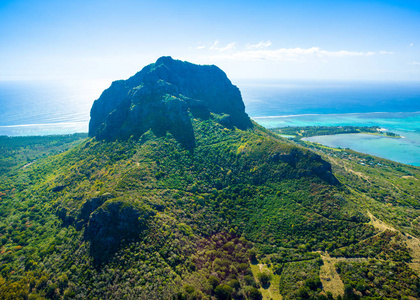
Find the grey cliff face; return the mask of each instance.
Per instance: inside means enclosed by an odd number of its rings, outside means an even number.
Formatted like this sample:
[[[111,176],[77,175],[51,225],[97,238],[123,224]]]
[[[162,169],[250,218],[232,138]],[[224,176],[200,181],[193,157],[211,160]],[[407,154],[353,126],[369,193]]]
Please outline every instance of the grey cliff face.
[[[245,107],[239,89],[230,82],[225,73],[216,66],[208,65],[197,65],[173,59],[169,57],[161,57],[153,64],[149,65],[128,80],[115,81],[94,103],[91,110],[91,118],[89,126],[89,135],[108,140],[126,139],[132,136],[138,137],[150,129],[156,134],[160,135],[169,132],[181,143],[188,148],[194,147],[195,142],[191,118],[209,119],[215,114],[219,115],[218,121],[223,125],[231,128],[236,127],[243,130],[252,127],[252,123],[245,111]]]

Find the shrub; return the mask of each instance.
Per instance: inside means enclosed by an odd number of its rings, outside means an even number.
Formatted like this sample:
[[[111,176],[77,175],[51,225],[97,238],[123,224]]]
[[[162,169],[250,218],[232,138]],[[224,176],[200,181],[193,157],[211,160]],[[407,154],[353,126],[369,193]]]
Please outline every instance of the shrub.
[[[265,286],[269,284],[272,277],[270,273],[264,272],[260,272],[262,273],[258,273],[257,276],[258,279],[263,286]]]

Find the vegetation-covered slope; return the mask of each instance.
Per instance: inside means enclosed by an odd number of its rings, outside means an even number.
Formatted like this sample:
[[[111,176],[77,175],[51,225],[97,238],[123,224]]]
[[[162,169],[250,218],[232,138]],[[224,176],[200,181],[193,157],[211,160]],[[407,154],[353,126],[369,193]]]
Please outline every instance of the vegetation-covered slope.
[[[214,296],[223,289],[236,297],[250,297],[256,286],[248,262],[256,256],[252,251],[281,257],[280,262],[316,258],[315,250],[331,249],[373,235],[373,228],[365,224],[368,220],[346,200],[346,192],[334,179],[329,171],[329,166],[316,155],[308,151],[279,141],[257,125],[250,131],[226,128],[213,120],[199,121],[192,120],[197,137],[197,146],[192,153],[181,146],[170,134],[159,138],[148,132],[140,141],[108,142],[91,139],[65,153],[45,159],[17,172],[25,181],[14,189],[5,190],[2,201],[3,223],[2,275],[6,282],[4,287],[10,291],[10,284],[16,284],[27,293],[44,296],[107,297],[127,294],[158,298],[177,293]]]
[[[371,220],[370,224],[379,232],[366,240],[356,241],[347,247],[339,247],[322,255],[325,264],[320,273],[327,280],[322,280],[323,286],[338,294],[347,292],[362,298],[418,298],[418,276],[420,272],[420,251],[419,228],[420,172],[419,168],[356,152],[349,149],[334,149],[315,143],[308,142],[295,138],[293,142],[311,149],[321,155],[325,159],[331,162],[334,174],[349,191],[353,202],[359,207],[360,211],[365,211]],[[303,128],[287,128],[288,133],[297,136],[304,130],[306,134],[315,135],[328,132],[334,132],[343,128],[323,128],[313,127],[308,130]],[[342,285],[338,288],[330,283],[336,278]],[[325,269],[326,266],[334,271]],[[366,127],[361,129],[366,132]],[[395,137],[391,132],[390,137]]]
[[[98,130],[89,138],[65,152],[38,158],[36,162],[23,168],[15,167],[7,169],[0,184],[0,299],[17,299],[260,299],[264,298],[305,299],[376,297],[419,297],[418,258],[416,253],[418,189],[406,183],[420,178],[418,169],[395,164],[384,173],[356,168],[355,164],[344,157],[328,156],[325,151],[317,154],[293,142],[282,139],[249,120],[244,112],[240,111],[241,118],[247,118],[248,125],[244,127],[225,120],[236,113],[229,111],[230,106],[204,105],[208,113],[196,115],[195,107],[179,93],[175,98],[185,102],[185,115],[194,138],[194,144],[187,143],[169,128],[157,131],[152,122],[140,131],[131,123],[122,127],[113,127],[112,115],[125,108],[111,105],[98,121]],[[391,184],[399,173],[398,169],[412,176],[398,186]],[[4,155],[21,157],[18,144]],[[64,139],[63,148],[77,142]],[[155,98],[150,99],[159,103],[168,96]],[[121,130],[126,133],[119,138],[113,134]],[[383,201],[391,194],[393,201]],[[392,244],[391,250],[383,244]]]

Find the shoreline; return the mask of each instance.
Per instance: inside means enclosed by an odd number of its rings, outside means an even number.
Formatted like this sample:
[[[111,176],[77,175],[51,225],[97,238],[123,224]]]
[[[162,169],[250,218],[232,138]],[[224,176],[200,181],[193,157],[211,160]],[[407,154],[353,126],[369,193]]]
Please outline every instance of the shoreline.
[[[364,134],[381,137],[395,139],[401,139],[406,137],[400,135],[394,136],[392,136],[384,134],[379,133],[365,132],[354,133],[348,132],[350,133],[346,133],[342,132],[344,133],[331,134],[327,135],[317,135],[306,137],[302,137],[301,140],[303,140],[314,137],[323,137],[327,136],[346,135],[357,135]]]
[[[327,147],[336,150],[350,149],[354,151],[401,163],[417,167],[420,167],[420,156],[418,148],[405,142],[406,138],[404,137],[398,138],[382,135],[363,133],[354,133],[352,134],[342,134],[307,137],[300,139],[303,143],[307,143],[316,144],[322,147]]]
[[[411,133],[407,132],[403,137],[400,130],[393,133],[389,127],[381,126],[319,126],[292,126],[269,129],[274,133],[278,135],[282,135],[295,136],[288,138],[305,147],[311,147],[310,144],[314,144],[321,148],[328,148],[332,150],[342,150],[347,148],[355,151],[405,164],[416,166],[420,166],[420,145],[417,132]]]

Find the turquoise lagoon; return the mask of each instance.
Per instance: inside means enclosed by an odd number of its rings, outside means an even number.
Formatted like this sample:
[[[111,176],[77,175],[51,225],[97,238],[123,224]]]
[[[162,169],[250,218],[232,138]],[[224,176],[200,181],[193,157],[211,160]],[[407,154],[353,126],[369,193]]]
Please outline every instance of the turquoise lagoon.
[[[254,120],[258,123],[268,128],[292,126],[311,126],[315,125],[324,126],[343,126],[347,125],[364,126],[377,126],[398,134],[403,138],[395,138],[366,134],[344,134],[324,136],[319,136],[307,138],[309,141],[323,144],[332,147],[349,148],[360,152],[369,154],[411,165],[420,166],[420,112],[406,113],[388,113],[364,113],[342,114],[321,114],[265,117],[255,117]]]
[[[351,148],[357,151],[370,154],[408,164],[420,166],[420,83],[416,82],[343,82],[286,81],[282,82],[268,82],[256,84],[255,82],[245,82],[240,86],[248,113],[253,120],[267,128],[294,126],[342,126],[346,125],[365,126],[378,126],[399,134],[405,138],[395,139],[377,136],[355,135],[341,135],[310,138],[312,140],[333,147]]]

